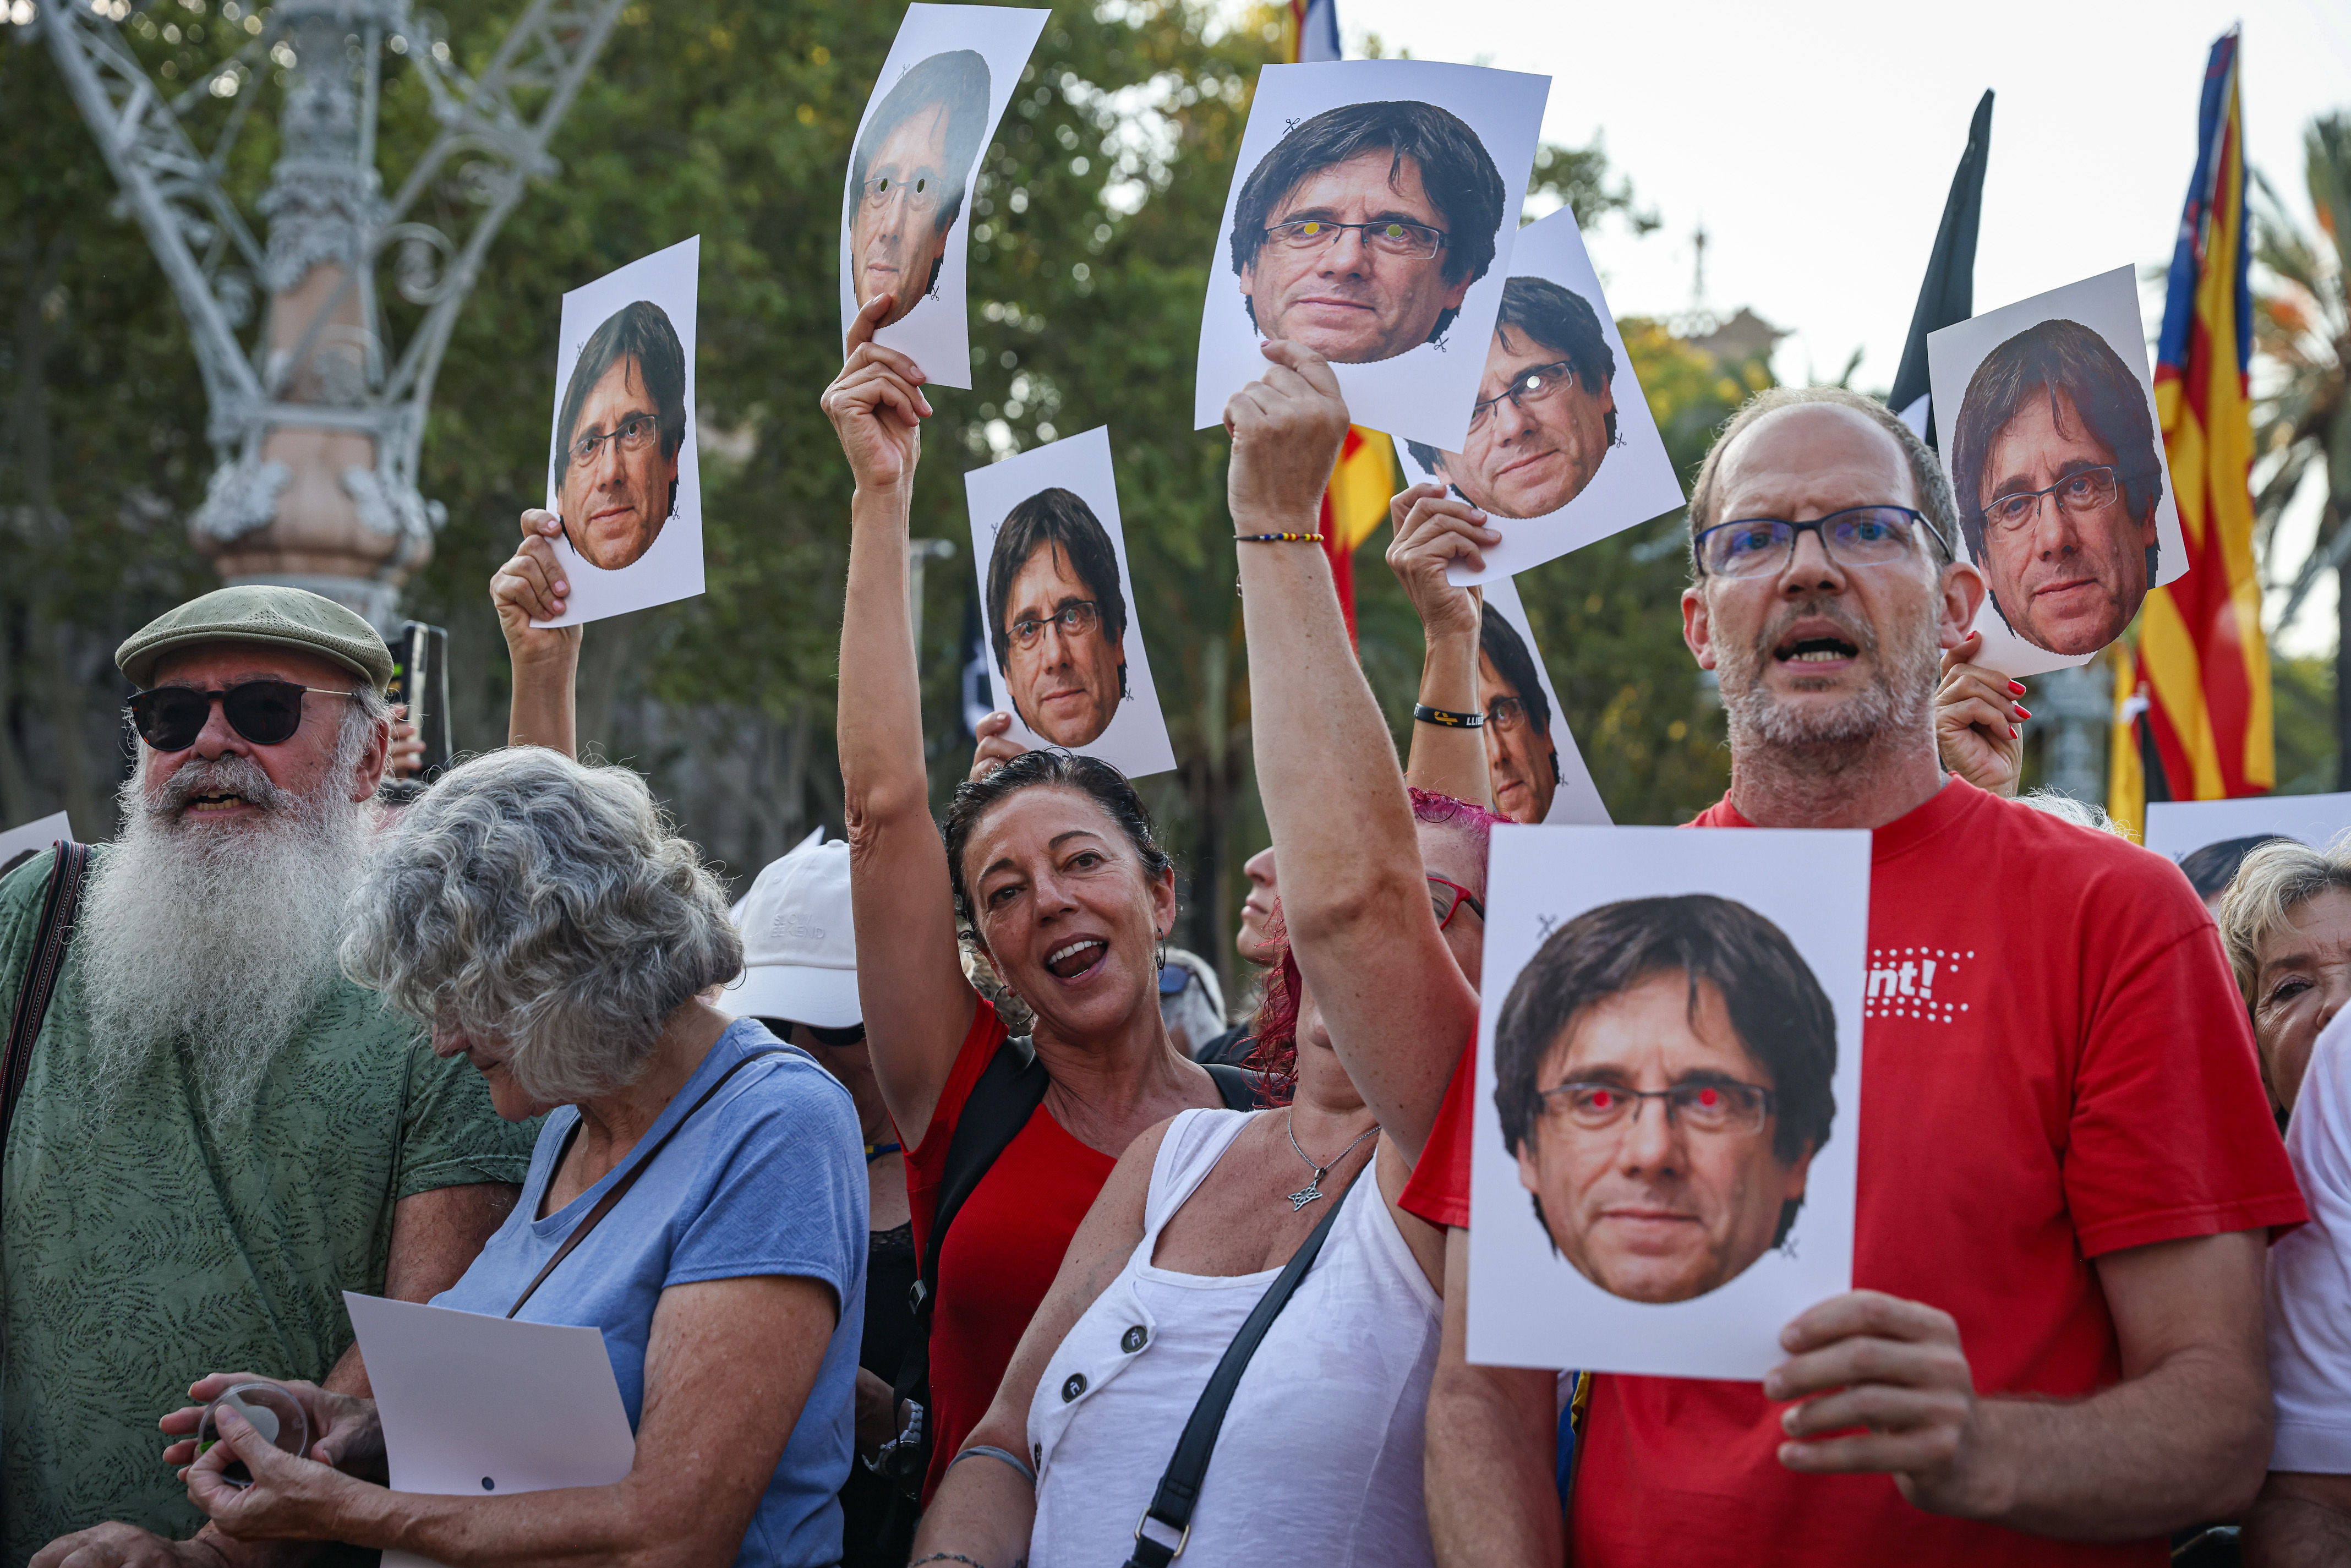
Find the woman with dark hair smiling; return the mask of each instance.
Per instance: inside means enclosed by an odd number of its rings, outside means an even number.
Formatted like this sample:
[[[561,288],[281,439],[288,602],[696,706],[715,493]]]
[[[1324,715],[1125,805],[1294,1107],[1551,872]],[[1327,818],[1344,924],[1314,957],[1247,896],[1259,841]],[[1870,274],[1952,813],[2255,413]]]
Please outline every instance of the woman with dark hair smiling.
[[[1075,1228],[1122,1152],[1144,1130],[1182,1110],[1225,1104],[1217,1079],[1174,1049],[1160,1017],[1156,955],[1176,921],[1175,873],[1131,785],[1106,763],[1052,752],[1030,752],[958,789],[942,832],[930,815],[917,669],[905,592],[909,506],[927,404],[914,361],[870,340],[892,299],[879,295],[854,321],[845,369],[821,398],[855,475],[841,668],[839,737],[863,1013],[879,1086],[905,1145],[915,1239],[930,1304],[927,1492],[986,1406]],[[1033,1037],[1018,1041],[965,977],[957,949],[959,917],[984,961],[1036,1015]],[[982,1118],[996,1125],[998,1151],[973,1185],[954,1155],[987,1135]],[[953,1229],[935,1243],[945,1200]]]
[[[1187,1110],[1134,1140],[1099,1194],[980,1423],[966,1439],[924,1522],[913,1561],[1058,1568],[1120,1562],[1163,1564],[1186,1547],[1202,1563],[1313,1563],[1344,1568],[1413,1568],[1434,1561],[1421,1491],[1422,1413],[1437,1351],[1444,1235],[1396,1207],[1476,1015],[1487,831],[1497,819],[1476,806],[1405,789],[1384,719],[1353,657],[1324,554],[1304,541],[1348,417],[1327,363],[1291,343],[1267,347],[1277,368],[1234,397],[1230,505],[1240,543],[1260,792],[1282,860],[1278,924],[1287,927],[1258,1029],[1259,1061],[1293,1093],[1287,1106],[1248,1113]],[[1341,1051],[1382,1038],[1413,1042],[1377,1077],[1353,1077]],[[1200,1458],[1194,1434],[1202,1419],[1215,1421],[1213,1456]],[[1448,700],[1465,706],[1474,693],[1467,668]],[[999,767],[990,783],[1028,764],[1033,753]]]

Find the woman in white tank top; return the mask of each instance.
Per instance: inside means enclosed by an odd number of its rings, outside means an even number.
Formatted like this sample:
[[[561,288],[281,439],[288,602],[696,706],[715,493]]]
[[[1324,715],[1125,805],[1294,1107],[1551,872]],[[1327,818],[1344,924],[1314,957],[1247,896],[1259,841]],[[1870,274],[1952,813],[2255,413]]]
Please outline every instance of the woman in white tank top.
[[[1488,827],[1498,818],[1458,800],[1407,791],[1384,721],[1355,664],[1322,551],[1290,540],[1311,531],[1347,415],[1328,366],[1308,355],[1235,396],[1229,503],[1240,545],[1259,789],[1278,854],[1280,912],[1293,933],[1259,1020],[1259,1060],[1296,1084],[1290,1106],[1259,1113],[1186,1112],[1144,1134],[1125,1153],[1078,1231],[985,1416],[932,1497],[911,1562],[998,1568],[1116,1568],[1134,1548],[1137,1521],[1233,1333],[1341,1193],[1352,1190],[1321,1253],[1247,1367],[1221,1427],[1183,1547],[1188,1563],[1414,1568],[1433,1560],[1422,1500],[1422,1413],[1437,1346],[1445,1236],[1396,1206],[1476,1019]],[[1471,545],[1465,507],[1465,517],[1419,524],[1392,554],[1417,600],[1452,594],[1444,625],[1433,621],[1423,701],[1458,712],[1477,705],[1477,610],[1465,592],[1444,584],[1445,562]],[[1483,745],[1472,732],[1458,790],[1483,796]],[[1341,1056],[1380,1069],[1356,1082]]]

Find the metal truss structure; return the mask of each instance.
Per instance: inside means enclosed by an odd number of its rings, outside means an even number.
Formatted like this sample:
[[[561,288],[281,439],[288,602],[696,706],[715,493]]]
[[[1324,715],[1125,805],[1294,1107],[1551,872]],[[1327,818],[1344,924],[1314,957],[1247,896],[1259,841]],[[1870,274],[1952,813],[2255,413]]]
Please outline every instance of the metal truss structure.
[[[557,170],[547,146],[617,20],[624,0],[532,0],[476,78],[462,71],[437,17],[402,0],[281,0],[242,19],[243,46],[195,81],[169,95],[142,68],[120,29],[187,20],[182,0],[43,0],[39,20],[54,57],[178,297],[201,366],[217,465],[192,527],[200,547],[227,548],[275,521],[290,471],[264,452],[273,433],[293,431],[364,437],[368,461],[340,467],[341,487],[364,528],[383,536],[381,608],[388,612],[402,577],[425,556],[445,509],[423,498],[415,484],[423,423],[438,365],[490,242],[531,181]],[[439,130],[387,200],[377,167],[376,124],[384,68],[392,62],[419,73]],[[265,244],[227,185],[232,155],[265,80],[274,74],[285,89],[270,183],[250,207],[267,225]],[[394,342],[379,281],[409,304],[404,340]],[[238,6],[222,4],[211,17],[216,32],[238,27]]]

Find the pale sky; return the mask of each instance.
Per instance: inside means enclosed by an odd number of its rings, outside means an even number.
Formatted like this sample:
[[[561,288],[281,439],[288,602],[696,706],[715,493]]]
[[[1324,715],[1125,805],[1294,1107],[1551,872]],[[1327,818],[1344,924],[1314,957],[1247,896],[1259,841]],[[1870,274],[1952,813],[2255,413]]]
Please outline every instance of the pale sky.
[[[1782,380],[1835,379],[1856,347],[1865,353],[1854,384],[1878,392],[1891,384],[1931,243],[1976,100],[1988,86],[1997,92],[1975,281],[1979,312],[2121,265],[2168,261],[2193,165],[2201,73],[2211,39],[2241,19],[2241,81],[2249,156],[2307,223],[2301,137],[2314,115],[2351,109],[2351,5],[2339,0],[2135,0],[2127,5],[1986,0],[1966,6],[1890,7],[1878,0],[1804,0],[1778,7],[1696,0],[1668,5],[1563,4],[1549,0],[1337,0],[1349,57],[1374,33],[1390,51],[1552,75],[1546,138],[1579,146],[1601,134],[1612,163],[1666,226],[1639,240],[1613,220],[1587,236],[1616,315],[1673,314],[1692,305],[1694,227],[1707,229],[1705,303],[1726,312],[1742,304],[1792,332],[1774,361]],[[2332,647],[2335,599],[2314,594],[2287,647]],[[2159,325],[2160,295],[2147,291],[2148,331]]]

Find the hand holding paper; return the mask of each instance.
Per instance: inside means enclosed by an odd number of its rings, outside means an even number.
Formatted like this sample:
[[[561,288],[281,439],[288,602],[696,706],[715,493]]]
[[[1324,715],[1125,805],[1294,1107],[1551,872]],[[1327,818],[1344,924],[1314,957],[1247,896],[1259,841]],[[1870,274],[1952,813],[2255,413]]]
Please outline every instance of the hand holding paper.
[[[841,441],[861,491],[889,491],[910,484],[920,456],[920,422],[933,412],[920,388],[926,378],[919,366],[906,354],[872,342],[872,333],[891,302],[886,295],[869,303],[852,322],[845,367],[821,397],[821,403]]]
[[[1262,344],[1262,354],[1270,363],[1260,377],[1237,390],[1225,403],[1224,423],[1233,443],[1228,482],[1229,508],[1238,532],[1311,531],[1337,453],[1350,422],[1345,398],[1328,361],[1312,350],[1298,343],[1276,340]]]

